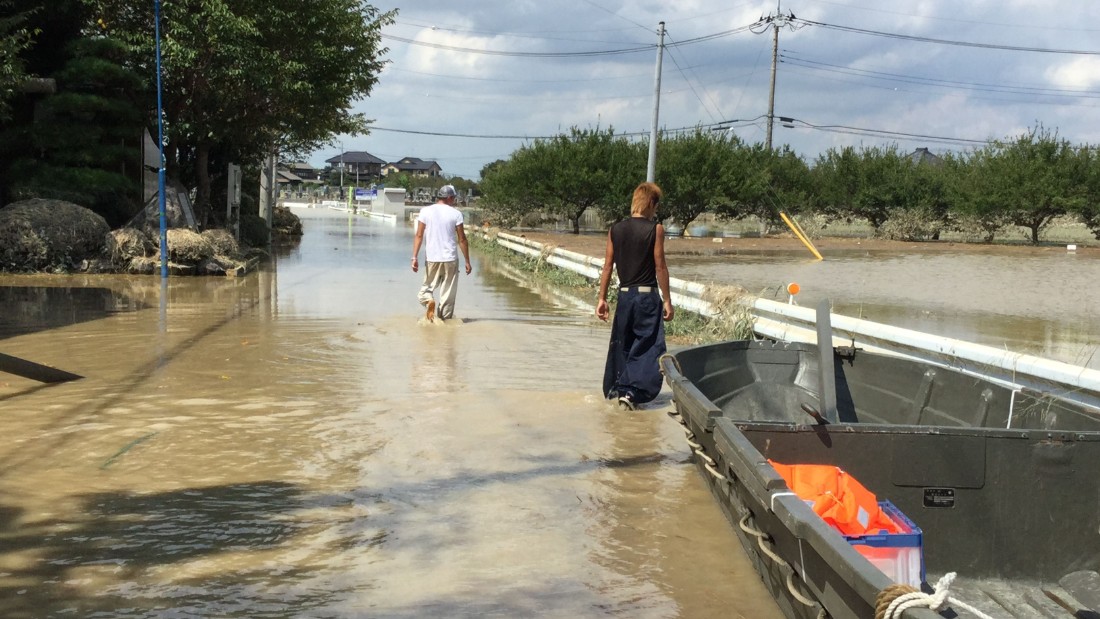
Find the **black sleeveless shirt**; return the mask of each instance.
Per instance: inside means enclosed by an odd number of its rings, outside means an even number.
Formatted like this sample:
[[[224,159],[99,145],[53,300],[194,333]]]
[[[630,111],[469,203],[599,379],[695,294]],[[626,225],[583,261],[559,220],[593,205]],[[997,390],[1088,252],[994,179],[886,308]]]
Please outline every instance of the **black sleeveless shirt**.
[[[614,252],[613,256],[620,286],[624,287],[643,286],[657,286],[654,252],[657,222],[639,217],[631,217],[612,224],[610,234]]]

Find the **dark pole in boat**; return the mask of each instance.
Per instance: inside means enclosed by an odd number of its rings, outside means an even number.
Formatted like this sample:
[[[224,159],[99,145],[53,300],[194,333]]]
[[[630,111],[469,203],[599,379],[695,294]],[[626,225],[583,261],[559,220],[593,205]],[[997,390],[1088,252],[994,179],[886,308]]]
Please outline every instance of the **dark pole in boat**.
[[[82,376],[71,373],[16,357],[0,353],[0,371],[1,371],[44,383],[57,383],[80,379]]]
[[[838,420],[836,387],[834,361],[834,350],[832,345],[831,306],[829,299],[824,299],[817,305],[816,320],[817,339],[819,354],[819,374],[821,415],[826,419],[834,422]]]

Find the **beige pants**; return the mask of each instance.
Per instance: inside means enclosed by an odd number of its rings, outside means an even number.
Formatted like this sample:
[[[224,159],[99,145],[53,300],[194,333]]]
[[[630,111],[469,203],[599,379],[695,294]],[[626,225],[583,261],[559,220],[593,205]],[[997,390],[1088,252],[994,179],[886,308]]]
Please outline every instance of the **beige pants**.
[[[425,305],[434,298],[434,291],[438,289],[440,297],[436,315],[443,319],[453,318],[455,301],[457,293],[458,265],[458,260],[447,262],[427,262],[424,274],[424,282],[419,292],[418,297],[421,304]]]

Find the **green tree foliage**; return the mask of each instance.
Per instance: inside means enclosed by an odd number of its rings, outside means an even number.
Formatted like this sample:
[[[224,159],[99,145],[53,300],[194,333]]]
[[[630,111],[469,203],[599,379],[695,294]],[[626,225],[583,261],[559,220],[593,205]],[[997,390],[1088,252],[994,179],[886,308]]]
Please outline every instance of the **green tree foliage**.
[[[482,183],[485,205],[494,217],[503,222],[517,221],[523,217],[538,213],[548,217],[561,217],[569,222],[574,233],[579,233],[580,218],[588,208],[596,208],[605,219],[615,219],[629,215],[630,199],[634,188],[644,177],[645,161],[640,147],[616,136],[612,128],[585,130],[572,128],[568,135],[560,135],[548,140],[539,140],[516,151],[507,164],[494,166]]]
[[[506,161],[502,159],[499,159],[484,165],[480,171],[480,178],[484,179],[493,171],[504,165]]]
[[[15,98],[18,89],[25,80],[26,76],[22,53],[31,43],[31,32],[26,26],[26,15],[22,13],[11,13],[12,2],[0,2],[0,122],[9,119],[11,115],[10,101]]]
[[[818,158],[812,168],[788,147],[772,149],[701,130],[673,137],[661,136],[657,151],[657,181],[665,193],[659,216],[686,226],[706,211],[724,219],[756,218],[769,227],[779,225],[779,212],[823,215],[829,219],[870,224],[880,236],[913,241],[938,240],[944,231],[955,231],[990,242],[1008,226],[1026,226],[1031,242],[1038,242],[1042,229],[1058,216],[1073,213],[1100,237],[1100,157],[1092,147],[1075,147],[1040,127],[1012,140],[997,142],[965,154],[915,158],[895,146],[831,149]],[[536,213],[552,219],[567,218],[577,232],[580,214],[593,207],[609,222],[628,213],[630,191],[640,178],[647,145],[630,143],[606,131],[573,130],[571,134],[533,143],[517,151],[506,161],[494,162],[483,169],[485,202],[498,222],[537,223]]]
[[[783,212],[792,215],[806,209],[811,196],[809,170],[804,161],[787,146],[772,150],[760,143],[749,145],[741,145],[734,154],[735,158],[733,173],[726,183],[728,193],[732,200],[724,207],[718,209],[718,213],[732,219],[756,218],[769,228],[784,225],[779,214]]]
[[[1083,169],[1078,166],[1077,152],[1066,140],[1058,138],[1057,134],[1039,126],[1012,140],[994,142],[976,151],[971,160],[971,182],[969,199],[966,204],[978,218],[991,216],[1002,221],[1027,228],[1032,243],[1038,243],[1042,231],[1055,218],[1079,209],[1085,200],[1086,180]]]
[[[866,220],[877,231],[889,217],[893,209],[904,208],[907,202],[906,194],[912,169],[911,161],[899,153],[896,145],[885,148],[874,147],[857,150],[851,147],[845,147],[839,150],[831,149],[819,158],[815,166],[815,180],[822,199],[824,213],[834,218]]]
[[[738,158],[741,142],[736,136],[722,132],[697,130],[691,133],[666,137],[662,135],[658,142],[655,181],[664,192],[659,210],[660,218],[670,218],[674,222],[685,227],[705,212],[718,210],[729,205],[733,199],[731,195],[731,182],[737,174]]]
[[[1084,180],[1083,187],[1083,199],[1077,204],[1076,211],[1077,216],[1090,230],[1096,239],[1100,240],[1100,147],[1085,145],[1078,149],[1078,169]]]
[[[213,171],[229,161],[256,161],[277,150],[292,158],[325,145],[336,133],[367,133],[369,122],[364,115],[351,112],[353,103],[369,95],[384,64],[380,28],[392,22],[395,12],[384,13],[360,0],[319,0],[305,4],[297,0],[162,0],[162,51],[164,112],[169,172],[197,185],[196,211],[201,220],[207,220]],[[132,61],[151,81],[156,79],[152,6],[127,0],[88,0],[108,35],[125,41],[135,49]]]
[[[86,206],[100,214],[113,226],[121,225],[138,210],[141,201],[140,144],[143,116],[137,102],[142,81],[120,64],[126,52],[119,42],[101,37],[79,39],[69,46],[69,60],[62,69],[54,74],[59,92],[41,101],[38,113],[40,120],[25,128],[28,141],[23,146],[24,155],[13,163],[10,176],[13,193],[16,198],[38,197],[60,199]]]

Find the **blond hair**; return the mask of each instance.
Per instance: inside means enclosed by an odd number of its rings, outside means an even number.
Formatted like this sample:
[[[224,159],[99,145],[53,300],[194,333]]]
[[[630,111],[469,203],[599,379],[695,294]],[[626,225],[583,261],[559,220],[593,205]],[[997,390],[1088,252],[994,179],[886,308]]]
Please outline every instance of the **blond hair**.
[[[655,214],[659,200],[662,196],[662,191],[655,183],[649,182],[643,182],[636,187],[633,194],[631,209],[631,215],[649,218]]]

